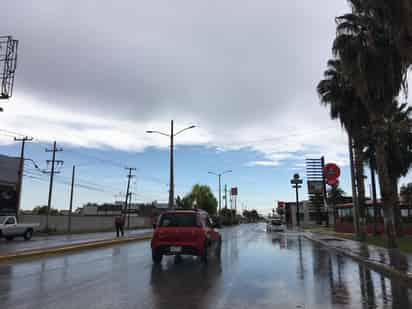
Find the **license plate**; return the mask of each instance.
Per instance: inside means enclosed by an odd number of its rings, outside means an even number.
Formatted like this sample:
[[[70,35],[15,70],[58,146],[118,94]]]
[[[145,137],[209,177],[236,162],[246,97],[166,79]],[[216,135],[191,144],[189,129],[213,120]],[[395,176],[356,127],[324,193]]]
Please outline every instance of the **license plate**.
[[[171,246],[170,248],[170,252],[175,253],[181,252],[182,248],[177,246]]]

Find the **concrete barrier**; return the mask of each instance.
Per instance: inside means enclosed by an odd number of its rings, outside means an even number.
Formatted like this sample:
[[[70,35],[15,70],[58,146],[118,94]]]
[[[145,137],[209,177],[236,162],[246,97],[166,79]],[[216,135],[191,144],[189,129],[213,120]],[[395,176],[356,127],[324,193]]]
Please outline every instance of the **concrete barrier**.
[[[71,222],[72,220],[71,228],[72,232],[85,232],[106,231],[114,229],[114,216],[86,216],[72,215]],[[68,216],[56,215],[58,216],[49,216],[49,229],[55,232],[64,233],[68,231]],[[19,217],[21,223],[40,223],[39,231],[45,230],[46,224],[46,215],[32,215],[24,214]],[[151,227],[151,222],[150,218],[144,217],[130,216],[130,228],[147,228]],[[126,221],[126,228],[127,226],[127,219]]]

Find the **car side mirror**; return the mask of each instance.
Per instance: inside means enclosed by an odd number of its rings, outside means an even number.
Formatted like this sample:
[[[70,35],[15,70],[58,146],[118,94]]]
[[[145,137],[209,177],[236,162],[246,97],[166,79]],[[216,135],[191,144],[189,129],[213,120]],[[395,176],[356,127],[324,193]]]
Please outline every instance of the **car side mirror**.
[[[153,229],[156,229],[156,223],[153,223]]]

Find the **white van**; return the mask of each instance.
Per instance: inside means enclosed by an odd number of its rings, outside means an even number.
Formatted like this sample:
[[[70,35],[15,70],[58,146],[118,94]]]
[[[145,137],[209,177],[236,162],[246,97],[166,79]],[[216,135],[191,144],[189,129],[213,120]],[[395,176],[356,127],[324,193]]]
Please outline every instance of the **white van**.
[[[266,230],[267,228],[267,232],[273,232],[275,231],[279,232],[283,232],[285,231],[285,227],[283,223],[281,218],[272,218],[268,220]]]

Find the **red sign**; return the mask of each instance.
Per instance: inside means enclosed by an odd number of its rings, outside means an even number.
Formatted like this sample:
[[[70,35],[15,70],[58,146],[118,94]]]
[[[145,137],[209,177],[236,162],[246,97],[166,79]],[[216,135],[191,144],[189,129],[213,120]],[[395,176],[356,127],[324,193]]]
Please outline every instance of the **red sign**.
[[[232,187],[231,190],[231,195],[233,196],[237,196],[238,194],[238,188],[236,187]]]
[[[278,208],[285,208],[285,202],[278,201]]]
[[[326,181],[328,185],[332,186],[336,186],[336,188],[339,184],[339,180],[337,179],[329,179]]]
[[[332,163],[329,163],[325,165],[323,173],[324,173],[324,176],[327,180],[329,185],[329,181],[336,181],[338,177],[339,178],[341,171],[340,173],[340,169],[336,164]]]

